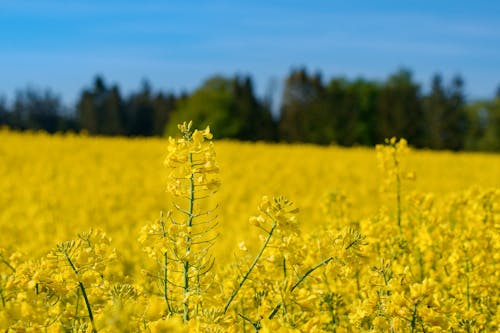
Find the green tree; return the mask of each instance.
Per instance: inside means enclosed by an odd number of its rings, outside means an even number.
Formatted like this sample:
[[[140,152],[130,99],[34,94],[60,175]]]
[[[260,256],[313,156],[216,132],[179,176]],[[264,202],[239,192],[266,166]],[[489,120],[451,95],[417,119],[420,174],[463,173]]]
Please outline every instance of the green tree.
[[[328,114],[325,91],[320,74],[310,75],[305,68],[292,71],[286,79],[283,93],[279,127],[279,131],[280,139],[289,142],[305,141],[323,144],[329,143],[335,139],[334,126],[332,118],[327,117]]]
[[[432,79],[430,94],[424,97],[424,117],[426,125],[425,135],[425,139],[423,140],[424,146],[434,149],[443,149],[444,145],[442,132],[443,130],[443,116],[446,112],[446,110],[449,106],[447,94],[442,83],[442,78],[439,74],[435,74]]]
[[[129,135],[140,136],[151,136],[154,132],[154,110],[151,86],[147,80],[143,80],[141,90],[138,92],[130,96],[127,101],[127,131]]]
[[[123,103],[120,92],[118,86],[114,85],[105,95],[102,107],[100,111],[102,116],[101,121],[101,133],[107,135],[125,135],[125,115]]]
[[[402,137],[406,138],[410,144],[419,147],[424,145],[423,141],[425,129],[425,124],[423,114],[422,99],[420,93],[420,86],[413,82],[412,73],[406,69],[402,69],[390,76],[382,87],[378,101],[377,115],[376,119],[377,133],[377,142],[383,142],[384,138],[393,137]]]
[[[94,100],[92,92],[88,91],[84,91],[81,95],[77,104],[76,108],[79,121],[81,128],[87,130],[91,134],[98,134],[99,130],[97,110],[94,104]]]
[[[497,97],[492,100],[486,100],[476,101],[467,105],[466,110],[468,117],[469,125],[465,143],[465,149],[469,150],[500,151],[500,97]]]
[[[164,133],[166,124],[168,122],[172,112],[176,109],[177,99],[174,94],[164,94],[160,92],[154,98],[152,102],[153,110],[153,134],[156,136],[162,136]]]
[[[122,99],[120,95],[119,88],[115,85],[108,89],[102,77],[97,76],[94,81],[94,86],[90,89],[85,89],[82,93],[76,107],[76,111],[82,128],[87,130],[91,134],[117,135],[121,135],[125,134],[125,114]]]
[[[275,140],[275,128],[270,108],[268,104],[257,99],[254,93],[253,83],[250,77],[237,77],[232,80],[233,89],[234,113],[243,119],[243,125],[237,138],[243,140]]]
[[[11,121],[12,123],[11,115],[7,106],[6,99],[4,96],[0,96],[0,126],[5,125],[11,127],[12,125]]]
[[[63,107],[59,97],[54,94],[49,90],[39,90],[32,87],[25,88],[27,89],[17,91],[12,110],[13,114],[13,124],[15,128],[23,129],[44,130],[50,133],[54,133],[60,129],[61,116],[63,112]]]
[[[359,79],[351,82],[343,78],[333,78],[327,87],[328,114],[320,118],[329,120],[322,123],[326,126],[322,130],[332,132],[328,128],[334,124],[335,142],[342,145],[351,146],[355,144],[372,145],[376,143],[375,138],[375,131],[374,120],[376,112],[378,96],[380,91],[379,85],[375,82]]]
[[[180,101],[176,110],[172,115],[165,129],[166,135],[174,135],[177,131],[177,124],[187,119],[192,119],[198,128],[209,125],[220,138],[253,139],[269,139],[266,133],[271,133],[273,126],[271,114],[254,95],[250,78],[235,77],[231,79],[220,76],[215,76],[208,79],[190,96]]]
[[[292,71],[286,80],[283,96],[283,104],[280,122],[280,136],[286,141],[302,141],[323,144],[337,143],[341,145],[351,146],[355,144],[362,144],[371,145],[375,143],[374,119],[376,114],[378,97],[381,89],[377,83],[359,79],[352,81],[339,77],[331,79],[326,87],[322,85],[321,74],[309,75],[305,69]]]
[[[442,129],[441,136],[444,148],[448,149],[457,150],[463,149],[467,130],[467,117],[465,109],[465,100],[463,88],[464,84],[463,80],[460,76],[456,76],[452,80],[448,93],[448,106],[444,111],[442,118]]]

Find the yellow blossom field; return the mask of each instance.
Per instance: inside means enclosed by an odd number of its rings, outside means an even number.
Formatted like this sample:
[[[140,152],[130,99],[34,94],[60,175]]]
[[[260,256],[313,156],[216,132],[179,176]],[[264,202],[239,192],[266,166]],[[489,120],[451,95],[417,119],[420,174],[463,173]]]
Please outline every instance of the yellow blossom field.
[[[372,148],[349,148],[237,142],[213,140],[209,128],[196,130],[183,123],[176,139],[109,138],[0,131],[0,332],[494,332],[499,330],[500,274],[500,154],[417,151],[408,148],[406,141],[393,139]]]

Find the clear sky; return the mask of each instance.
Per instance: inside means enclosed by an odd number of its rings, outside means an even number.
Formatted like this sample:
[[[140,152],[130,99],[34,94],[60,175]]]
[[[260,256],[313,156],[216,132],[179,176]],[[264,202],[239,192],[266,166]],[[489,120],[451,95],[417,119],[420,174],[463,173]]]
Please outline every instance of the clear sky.
[[[361,76],[371,79],[383,79],[403,66],[412,70],[417,81],[427,87],[432,73],[441,72],[447,80],[454,74],[461,73],[466,80],[466,91],[469,98],[491,97],[500,83],[500,1],[419,0],[415,1],[333,1],[288,1],[266,0],[240,1],[165,1],[92,0],[82,1],[62,0],[0,1],[0,93],[11,98],[16,89],[32,85],[42,88],[49,87],[61,96],[67,104],[73,103],[84,86],[89,86],[97,73],[102,74],[108,82],[117,82],[125,94],[138,88],[143,78],[148,78],[154,89],[177,91],[194,89],[206,78],[215,73],[227,75],[238,73],[253,75],[259,95],[264,94],[273,78],[279,84],[292,67],[305,66],[311,71],[322,70],[325,79],[341,74],[351,78]]]

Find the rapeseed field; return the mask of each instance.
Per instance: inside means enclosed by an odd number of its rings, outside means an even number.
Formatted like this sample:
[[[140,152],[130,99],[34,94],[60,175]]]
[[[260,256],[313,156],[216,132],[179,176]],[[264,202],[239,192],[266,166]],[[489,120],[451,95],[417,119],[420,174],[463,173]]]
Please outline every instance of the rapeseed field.
[[[500,155],[490,154],[419,151],[410,149],[404,139],[392,138],[372,149],[215,141],[209,128],[195,130],[190,123],[183,123],[176,138],[160,139],[88,137],[84,135],[51,135],[0,130],[0,328],[2,332],[494,332],[499,330],[500,274]]]

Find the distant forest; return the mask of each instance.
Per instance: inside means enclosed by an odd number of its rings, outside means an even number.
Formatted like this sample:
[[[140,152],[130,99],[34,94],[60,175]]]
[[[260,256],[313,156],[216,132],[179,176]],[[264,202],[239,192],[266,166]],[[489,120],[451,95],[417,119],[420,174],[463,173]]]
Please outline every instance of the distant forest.
[[[0,98],[0,124],[16,130],[43,130],[50,133],[72,131],[85,131],[92,135],[127,136],[159,136],[175,134],[176,124],[185,120],[193,120],[196,126],[210,125],[217,138],[228,138],[240,140],[282,142],[304,142],[324,145],[333,144],[345,146],[363,145],[372,146],[391,136],[405,137],[412,146],[419,148],[462,150],[500,151],[500,88],[492,99],[468,101],[465,96],[463,79],[458,75],[445,82],[438,73],[432,77],[429,91],[424,93],[420,85],[414,81],[411,72],[403,69],[396,72],[383,81],[367,80],[362,78],[350,80],[342,77],[334,77],[325,81],[320,73],[312,73],[302,68],[292,70],[285,79],[279,115],[273,118],[271,110],[272,102],[270,98],[257,98],[251,77],[247,76],[224,77],[220,76],[210,77],[198,88],[189,94],[176,94],[153,90],[146,81],[137,92],[124,96],[117,85],[107,85],[103,77],[97,76],[91,86],[82,91],[74,107],[68,108],[64,106],[59,96],[50,91],[27,88],[17,92],[12,103],[7,103],[5,98]]]

